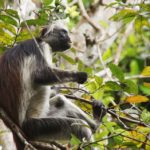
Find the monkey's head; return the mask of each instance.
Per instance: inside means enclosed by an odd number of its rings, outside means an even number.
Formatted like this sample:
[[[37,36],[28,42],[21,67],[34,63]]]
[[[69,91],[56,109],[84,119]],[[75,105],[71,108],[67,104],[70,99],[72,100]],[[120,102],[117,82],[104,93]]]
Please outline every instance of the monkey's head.
[[[53,24],[43,29],[41,33],[40,39],[45,42],[49,44],[52,49],[53,52],[62,51],[64,51],[70,48],[71,46],[71,42],[67,29],[60,25],[56,23]]]

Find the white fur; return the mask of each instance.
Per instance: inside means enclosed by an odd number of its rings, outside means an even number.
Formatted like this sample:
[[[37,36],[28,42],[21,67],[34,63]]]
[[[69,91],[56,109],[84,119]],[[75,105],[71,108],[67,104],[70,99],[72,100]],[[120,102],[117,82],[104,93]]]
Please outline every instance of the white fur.
[[[55,21],[51,24],[47,26],[48,29],[45,35],[45,36],[49,33],[51,32],[49,31],[53,31],[54,28],[58,28],[56,29],[62,28],[66,30],[67,31],[68,31],[67,26],[66,28],[65,22],[61,20],[56,20],[58,21]]]
[[[31,80],[31,71],[33,71],[35,67],[36,63],[35,56],[31,56],[29,57],[25,57],[23,61],[23,63],[21,67],[21,75],[22,81],[21,79],[22,83],[22,91],[21,102],[19,110],[20,114],[19,115],[19,121],[21,125],[22,123],[25,119],[27,110],[28,107],[30,102],[30,98],[34,95],[34,92],[31,86],[32,81]]]
[[[50,90],[49,86],[38,86],[33,88],[33,82],[31,78],[31,73],[35,70],[36,66],[36,60],[35,56],[29,56],[31,57],[26,57],[23,62],[23,64],[21,67],[22,86],[22,93],[21,102],[19,110],[20,114],[19,115],[19,121],[21,125],[25,118],[36,118],[45,117],[49,108],[49,102]],[[46,53],[42,54],[45,56],[46,56]],[[47,51],[46,49],[45,51]],[[47,59],[46,57],[45,59]],[[49,61],[48,63],[50,63]]]
[[[42,52],[41,52],[43,56],[44,57],[46,62],[47,62],[48,65],[52,67],[52,51],[50,47],[46,42],[42,42],[41,44]]]

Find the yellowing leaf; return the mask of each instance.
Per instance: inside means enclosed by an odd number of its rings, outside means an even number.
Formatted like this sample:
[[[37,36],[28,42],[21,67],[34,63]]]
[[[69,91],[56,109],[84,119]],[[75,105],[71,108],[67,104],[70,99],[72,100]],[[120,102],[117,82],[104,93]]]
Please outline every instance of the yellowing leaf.
[[[144,76],[150,76],[150,66],[146,66],[142,72],[141,74]]]
[[[135,95],[137,96],[131,96],[126,99],[126,102],[133,103],[138,103],[150,101],[149,100],[146,96],[139,95]]]
[[[142,84],[146,87],[150,88],[150,83],[146,82],[145,82]]]

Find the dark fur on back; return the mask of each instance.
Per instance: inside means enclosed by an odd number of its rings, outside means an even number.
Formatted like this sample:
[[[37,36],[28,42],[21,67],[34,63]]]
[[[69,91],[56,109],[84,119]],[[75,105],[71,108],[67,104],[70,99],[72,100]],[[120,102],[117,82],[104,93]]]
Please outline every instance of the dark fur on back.
[[[40,51],[38,49],[34,41],[35,40],[29,40],[22,42],[14,47],[7,50],[5,54],[0,58],[0,105],[8,114],[10,118],[12,118],[19,126],[19,112],[18,112],[20,104],[21,99],[21,71],[20,73],[22,63],[24,58],[30,56],[30,55],[34,55],[40,59],[41,57]]]

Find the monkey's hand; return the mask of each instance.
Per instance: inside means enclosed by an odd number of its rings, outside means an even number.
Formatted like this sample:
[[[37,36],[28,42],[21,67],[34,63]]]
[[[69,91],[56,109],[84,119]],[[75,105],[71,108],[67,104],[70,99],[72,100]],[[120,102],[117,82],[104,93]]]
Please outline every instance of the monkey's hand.
[[[92,104],[93,112],[93,116],[94,118],[97,122],[101,122],[103,117],[104,117],[106,113],[106,109],[104,105],[103,105],[101,101],[95,100],[94,99]]]
[[[88,76],[87,73],[83,72],[78,72],[76,78],[77,83],[82,84],[87,81]]]

